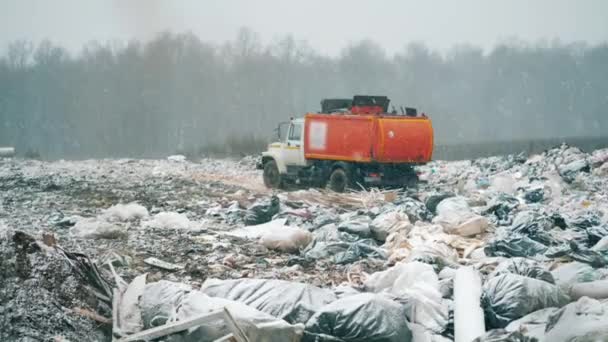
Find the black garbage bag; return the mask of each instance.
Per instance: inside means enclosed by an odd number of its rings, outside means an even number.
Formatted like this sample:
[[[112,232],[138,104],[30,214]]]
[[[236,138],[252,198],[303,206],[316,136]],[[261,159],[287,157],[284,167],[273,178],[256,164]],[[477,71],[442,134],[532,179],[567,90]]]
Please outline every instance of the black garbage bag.
[[[425,204],[416,199],[409,197],[400,197],[395,203],[397,206],[397,210],[406,214],[411,222],[414,223],[418,221],[429,221],[433,218],[433,214],[428,208]],[[436,210],[436,204],[435,207]]]
[[[596,251],[579,246],[575,241],[570,241],[566,244],[563,244],[559,246],[548,249],[544,255],[550,258],[568,257],[573,260],[588,264],[595,268],[602,268],[608,266],[608,251]]]
[[[265,223],[271,221],[273,216],[279,212],[280,208],[280,199],[276,196],[272,196],[272,197],[261,200],[255,203],[247,209],[244,220],[246,225],[255,225]]]
[[[344,232],[357,235],[363,238],[367,238],[371,237],[371,229],[370,231],[371,217],[364,215],[356,215],[342,222],[338,226],[338,230]]]
[[[503,274],[510,273],[545,281],[552,284],[556,284],[553,275],[539,263],[533,260],[519,257],[515,257],[504,261],[497,266],[492,275],[494,277]]]
[[[513,234],[502,238],[496,238],[488,242],[484,248],[484,253],[488,256],[517,257],[530,257],[547,252],[548,247],[525,236]]]
[[[544,197],[544,191],[542,188],[538,188],[526,192],[524,195],[524,199],[525,199],[527,203],[537,203],[543,201]]]
[[[406,318],[406,310],[404,306],[383,295],[367,293],[363,293],[342,298],[321,308],[306,324],[303,342],[332,341],[355,342],[365,341],[372,342],[409,342],[413,337]]]
[[[556,213],[551,214],[550,218],[552,219],[554,226],[558,227],[562,229],[566,229],[567,228],[567,224],[563,216],[556,212]]]
[[[482,303],[485,314],[487,327],[496,328],[504,328],[512,321],[524,316],[535,311],[549,307],[560,307],[567,304],[570,300],[568,296],[557,286],[541,280],[514,274],[502,274],[487,281],[483,286]]]
[[[608,236],[608,225],[600,225],[602,226],[597,226],[591,227],[586,230],[588,238],[588,243],[590,247],[594,246],[598,242],[604,237]]]
[[[432,195],[426,198],[425,203],[426,208],[430,211],[431,214],[436,214],[436,209],[439,203],[443,200],[447,198],[454,197],[455,195],[451,193],[445,193],[441,194],[438,194]]]
[[[487,332],[482,336],[481,336],[472,341],[475,342],[538,342],[538,339],[532,337],[528,337],[524,335],[518,331],[512,331],[510,332],[503,329],[496,329]]]
[[[544,245],[555,245],[559,244],[559,241],[552,237],[549,231],[554,227],[551,217],[535,212],[529,211],[524,211],[519,213],[518,213],[509,229],[513,233],[527,236],[531,239],[541,243]]]
[[[385,250],[379,247],[374,239],[361,239],[352,242],[340,241],[320,241],[316,240],[312,243],[302,252],[305,259],[309,260],[328,259],[334,263],[339,264],[348,264],[366,258],[375,258],[385,260],[387,257]]]
[[[513,219],[512,211],[516,209],[519,205],[519,200],[512,196],[507,194],[501,193],[490,201],[487,208],[484,212],[484,215],[488,215],[493,214],[496,218],[496,223],[500,226],[510,225],[512,223]]]
[[[299,323],[305,324],[311,316],[325,305],[338,299],[332,291],[316,287],[308,284],[269,279],[240,279],[230,280],[208,279],[203,284],[200,290],[207,295],[231,300],[243,303],[258,310],[282,319],[292,324]]]

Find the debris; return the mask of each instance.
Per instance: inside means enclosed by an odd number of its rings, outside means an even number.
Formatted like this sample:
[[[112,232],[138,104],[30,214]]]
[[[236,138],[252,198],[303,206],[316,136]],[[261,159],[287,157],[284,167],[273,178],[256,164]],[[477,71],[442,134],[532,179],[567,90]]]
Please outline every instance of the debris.
[[[70,234],[79,237],[93,239],[123,239],[127,238],[128,234],[125,228],[117,224],[99,220],[95,218],[88,219],[83,219],[78,221],[70,230]]]
[[[180,265],[170,263],[153,257],[146,258],[143,262],[149,265],[163,269],[169,271],[174,271],[183,269],[184,267]]]

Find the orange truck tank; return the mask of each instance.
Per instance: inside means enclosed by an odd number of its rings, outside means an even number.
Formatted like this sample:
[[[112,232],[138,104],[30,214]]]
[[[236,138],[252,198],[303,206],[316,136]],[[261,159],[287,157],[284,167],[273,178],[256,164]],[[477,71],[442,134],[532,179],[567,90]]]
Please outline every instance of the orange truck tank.
[[[263,170],[264,184],[270,188],[282,188],[290,184],[301,185],[306,184],[317,187],[329,186],[333,191],[341,192],[348,188],[358,189],[362,186],[376,186],[407,187],[414,186],[418,179],[414,166],[431,161],[433,150],[433,129],[431,121],[425,114],[418,115],[415,108],[402,107],[399,115],[394,107],[389,113],[389,99],[385,96],[355,95],[352,99],[348,98],[325,99],[321,101],[321,110],[318,114],[308,113],[302,118],[291,119],[285,136],[281,137],[281,124],[277,129],[279,141],[270,144],[267,151],[263,152],[258,167]]]
[[[387,116],[367,115],[344,115],[306,114],[304,121],[304,155],[306,159],[321,160],[333,160],[363,163],[421,164],[431,161],[433,148],[433,130],[431,120],[425,117]]]

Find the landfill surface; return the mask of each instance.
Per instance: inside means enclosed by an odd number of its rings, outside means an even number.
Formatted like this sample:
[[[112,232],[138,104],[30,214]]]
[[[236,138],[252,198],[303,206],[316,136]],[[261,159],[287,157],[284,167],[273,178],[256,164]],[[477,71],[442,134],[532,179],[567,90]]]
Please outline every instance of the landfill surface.
[[[563,144],[537,155],[512,155],[451,162],[435,161],[417,168],[421,182],[413,189],[366,189],[340,194],[318,189],[267,190],[263,185],[261,171],[255,170],[256,158],[187,160],[182,156],[171,156],[164,160],[120,160],[42,161],[6,158],[0,161],[0,341],[109,341],[222,307],[237,311],[236,321],[256,328],[244,328],[251,340],[272,341],[271,336],[307,341],[459,341],[458,329],[478,332],[459,339],[482,341],[527,341],[608,340],[608,159],[608,149],[585,152]],[[164,341],[214,340],[230,332],[230,325],[202,326],[160,337]],[[477,274],[480,295],[463,301],[456,283],[475,283]],[[455,318],[455,314],[479,309],[482,314],[474,328]],[[122,311],[135,314],[116,317],[113,296],[121,295]],[[125,294],[138,290],[140,295],[129,301]],[[470,270],[458,277],[463,266]],[[165,295],[174,302],[163,303]]]

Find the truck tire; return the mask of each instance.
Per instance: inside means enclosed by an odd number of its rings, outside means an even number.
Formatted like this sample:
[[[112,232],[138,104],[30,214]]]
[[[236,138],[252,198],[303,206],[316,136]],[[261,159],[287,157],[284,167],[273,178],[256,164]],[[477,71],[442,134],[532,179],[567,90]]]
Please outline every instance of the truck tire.
[[[345,191],[349,183],[349,178],[346,171],[341,168],[337,168],[332,171],[329,180],[329,185],[332,190],[340,193]]]
[[[263,177],[265,186],[269,188],[283,188],[283,182],[282,177],[279,171],[276,163],[273,159],[265,163],[264,166]]]

